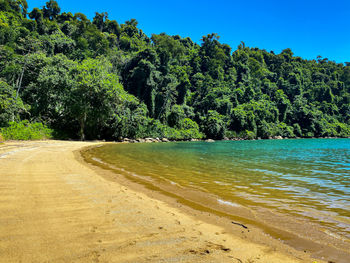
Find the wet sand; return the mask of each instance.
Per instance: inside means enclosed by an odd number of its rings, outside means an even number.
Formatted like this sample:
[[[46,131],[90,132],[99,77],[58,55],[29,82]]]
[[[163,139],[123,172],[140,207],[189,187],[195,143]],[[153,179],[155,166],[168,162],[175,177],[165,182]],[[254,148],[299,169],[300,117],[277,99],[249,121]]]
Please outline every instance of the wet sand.
[[[312,259],[309,253],[292,248],[260,231],[232,224],[228,230],[227,220],[216,215],[204,212],[194,211],[155,191],[144,189],[122,178],[109,171],[84,163],[79,154],[79,150],[85,147],[97,145],[99,143],[79,142],[44,141],[40,142],[11,142],[0,145],[0,262],[251,262],[327,262],[325,261]]]

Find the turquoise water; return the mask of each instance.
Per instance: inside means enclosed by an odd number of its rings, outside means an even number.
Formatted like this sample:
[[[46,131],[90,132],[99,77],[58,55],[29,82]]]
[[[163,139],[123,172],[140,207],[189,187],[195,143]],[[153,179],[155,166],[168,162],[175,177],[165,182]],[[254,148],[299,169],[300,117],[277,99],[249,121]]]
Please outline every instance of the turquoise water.
[[[243,204],[250,207],[265,207],[272,210],[302,217],[322,224],[343,237],[350,238],[350,139],[299,139],[295,140],[225,141],[221,141],[213,143],[201,142],[190,142],[139,144],[120,144],[104,146],[93,150],[94,156],[135,176],[163,180],[185,187],[190,187],[215,195],[219,203],[230,206],[238,206]]]

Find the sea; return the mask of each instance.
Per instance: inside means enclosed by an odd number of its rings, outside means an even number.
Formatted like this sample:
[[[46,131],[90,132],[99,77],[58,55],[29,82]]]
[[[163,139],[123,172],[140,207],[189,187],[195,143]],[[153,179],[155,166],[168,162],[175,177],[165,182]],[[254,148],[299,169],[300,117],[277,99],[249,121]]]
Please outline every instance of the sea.
[[[315,239],[323,239],[327,242],[336,241],[340,243],[350,244],[350,139],[285,139],[283,140],[261,140],[249,141],[183,142],[122,144],[111,144],[90,149],[89,152],[95,162],[110,166],[115,172],[137,178],[141,181],[153,184],[167,184],[175,186],[174,191],[181,195],[181,190],[190,189],[210,198],[211,202],[203,200],[202,205],[209,203],[216,205],[217,210],[223,209],[228,212],[232,207],[232,213],[243,208],[252,211],[250,218],[268,224],[275,222],[276,227],[287,229],[297,234],[313,237],[310,229],[316,229],[325,236],[314,234]],[[309,227],[298,227],[302,224]]]

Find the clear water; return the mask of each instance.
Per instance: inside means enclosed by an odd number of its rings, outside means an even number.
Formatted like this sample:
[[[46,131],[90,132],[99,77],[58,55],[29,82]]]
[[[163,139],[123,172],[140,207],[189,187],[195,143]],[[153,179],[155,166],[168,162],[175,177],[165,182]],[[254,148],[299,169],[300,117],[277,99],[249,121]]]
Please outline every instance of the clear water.
[[[141,176],[162,179],[181,186],[194,188],[216,195],[218,202],[233,206],[241,204],[252,207],[264,207],[284,213],[306,218],[311,221],[320,223],[346,239],[350,238],[350,139],[299,139],[295,140],[226,141],[221,141],[213,143],[201,142],[188,142],[149,144],[123,144],[109,145],[93,149],[93,155],[105,162],[112,164],[137,176]]]

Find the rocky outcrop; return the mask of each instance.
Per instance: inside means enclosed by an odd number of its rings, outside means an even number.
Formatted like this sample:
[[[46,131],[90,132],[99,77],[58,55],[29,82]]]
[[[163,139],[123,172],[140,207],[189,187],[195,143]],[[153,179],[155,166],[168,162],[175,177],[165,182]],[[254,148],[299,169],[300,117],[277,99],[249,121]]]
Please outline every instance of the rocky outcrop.
[[[163,139],[157,138],[153,138],[147,137],[149,138],[139,138],[135,139],[123,138],[119,140],[123,143],[153,143],[166,142],[170,142],[170,140],[166,138],[161,138]]]

